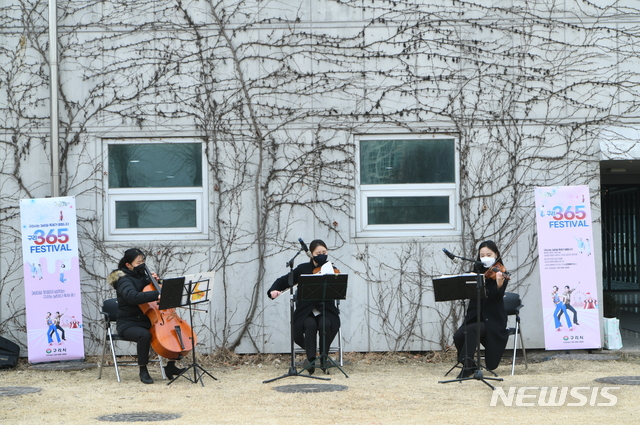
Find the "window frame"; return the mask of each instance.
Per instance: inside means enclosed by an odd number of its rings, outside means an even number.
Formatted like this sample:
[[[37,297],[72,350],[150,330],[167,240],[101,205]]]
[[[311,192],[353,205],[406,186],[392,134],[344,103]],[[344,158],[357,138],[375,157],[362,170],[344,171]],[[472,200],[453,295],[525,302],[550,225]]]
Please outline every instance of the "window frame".
[[[208,183],[205,153],[205,142],[199,139],[191,138],[170,139],[162,138],[134,138],[130,139],[103,139],[103,163],[106,170],[103,174],[103,182],[105,189],[105,203],[104,232],[106,241],[122,241],[135,239],[142,240],[191,240],[208,239]],[[148,144],[179,144],[182,143],[197,143],[201,145],[202,177],[201,187],[123,188],[110,188],[109,183],[109,146],[119,144],[143,145]],[[120,229],[116,228],[116,203],[123,201],[196,201],[196,226],[186,228],[178,227],[156,228],[128,228]]]
[[[354,227],[351,236],[357,238],[422,237],[427,236],[459,236],[461,232],[461,218],[459,208],[459,157],[457,137],[450,134],[379,134],[377,135],[354,135],[354,142],[356,149],[356,163],[355,190],[356,210]],[[369,185],[360,184],[361,171],[360,144],[365,141],[410,140],[420,141],[454,139],[454,183],[373,184]],[[419,197],[422,196],[449,196],[449,223],[401,224],[394,224],[374,225],[368,224],[368,197]]]

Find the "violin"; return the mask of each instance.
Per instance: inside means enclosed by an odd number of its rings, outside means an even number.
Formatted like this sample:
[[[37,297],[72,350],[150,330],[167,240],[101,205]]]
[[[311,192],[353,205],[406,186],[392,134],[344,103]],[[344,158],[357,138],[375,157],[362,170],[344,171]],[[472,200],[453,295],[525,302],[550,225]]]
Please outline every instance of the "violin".
[[[488,268],[488,269],[484,274],[485,278],[489,279],[496,280],[496,274],[501,271],[506,281],[510,280],[511,277],[509,272],[507,271],[505,266],[501,263],[497,262],[492,266]]]
[[[158,301],[148,303],[141,304],[140,307],[144,314],[150,319],[152,326],[150,330],[151,334],[151,346],[158,355],[168,359],[176,359],[189,353],[197,342],[195,334],[191,340],[192,329],[187,322],[181,319],[174,308],[160,310]],[[161,288],[145,264],[146,271],[152,282],[143,289],[144,292],[156,290],[161,294]]]
[[[317,266],[319,267],[314,268],[312,274],[320,274],[321,270],[321,266]],[[280,295],[289,291],[292,287],[288,287],[280,291]],[[335,274],[339,274],[341,272],[335,267],[333,267],[334,272]],[[297,285],[298,284],[293,284],[294,289]]]
[[[321,270],[321,267],[319,266],[315,268],[314,267],[313,274],[319,274]],[[335,267],[333,267],[334,273],[338,274],[341,272]]]

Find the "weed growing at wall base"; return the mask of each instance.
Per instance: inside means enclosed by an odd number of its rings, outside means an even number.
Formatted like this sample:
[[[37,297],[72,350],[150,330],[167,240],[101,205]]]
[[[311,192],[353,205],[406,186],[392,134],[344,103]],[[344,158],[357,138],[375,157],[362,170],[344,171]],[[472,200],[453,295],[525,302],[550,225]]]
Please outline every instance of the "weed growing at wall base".
[[[619,387],[555,387],[509,387],[505,393],[505,388],[498,387],[493,391],[490,406],[493,407],[500,405],[508,407],[514,406],[521,407],[557,407],[561,406],[574,407],[588,406],[606,407],[615,406],[618,400],[617,396],[611,392],[621,389]]]

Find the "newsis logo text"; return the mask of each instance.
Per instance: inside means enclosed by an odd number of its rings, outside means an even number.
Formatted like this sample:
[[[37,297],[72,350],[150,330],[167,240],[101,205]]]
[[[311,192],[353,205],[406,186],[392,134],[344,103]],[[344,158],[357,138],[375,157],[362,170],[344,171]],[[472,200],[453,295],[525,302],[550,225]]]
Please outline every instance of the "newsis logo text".
[[[614,392],[620,389],[620,387],[560,387],[556,386],[550,387],[535,387],[508,387],[505,392],[505,388],[498,387],[493,391],[490,406],[493,407],[500,405],[508,407],[516,406],[519,407],[555,407],[562,406],[575,407],[588,406],[606,407],[615,406],[618,400]]]

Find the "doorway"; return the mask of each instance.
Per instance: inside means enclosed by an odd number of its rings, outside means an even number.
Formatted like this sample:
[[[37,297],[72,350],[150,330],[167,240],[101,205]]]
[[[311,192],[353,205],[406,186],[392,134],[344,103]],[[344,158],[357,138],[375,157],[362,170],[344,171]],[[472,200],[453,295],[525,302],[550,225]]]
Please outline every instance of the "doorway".
[[[640,206],[640,161],[633,160],[615,161],[601,161],[602,242],[603,274],[603,307],[605,316],[619,317],[624,346],[640,347],[640,281],[639,276],[640,254],[637,243],[640,238],[640,217],[638,213]]]

